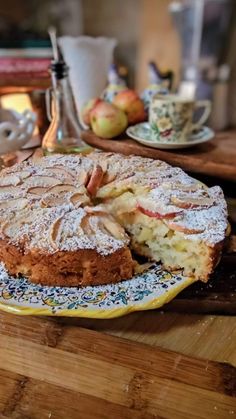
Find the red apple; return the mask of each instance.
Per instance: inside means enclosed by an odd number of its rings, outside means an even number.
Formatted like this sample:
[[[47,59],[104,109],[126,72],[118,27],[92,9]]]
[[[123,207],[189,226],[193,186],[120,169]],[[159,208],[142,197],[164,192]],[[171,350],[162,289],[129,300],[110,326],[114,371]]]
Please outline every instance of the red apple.
[[[82,119],[85,124],[89,126],[91,126],[90,116],[91,112],[98,103],[102,102],[103,101],[99,98],[92,98],[94,99],[90,99],[83,107],[81,113]]]
[[[101,166],[100,165],[96,165],[93,169],[90,179],[88,183],[87,188],[88,193],[92,196],[96,196],[96,194],[102,182],[103,177],[104,173]]]
[[[143,102],[134,90],[128,89],[123,91],[122,91],[115,96],[113,102],[114,105],[123,111],[126,112],[128,119],[128,123],[131,124],[135,124],[143,121],[146,119],[146,115]]]
[[[178,212],[166,213],[162,214],[157,212],[154,212],[144,208],[139,205],[137,205],[137,209],[144,214],[152,218],[161,219],[171,219],[175,217],[175,216],[181,214]]]
[[[104,101],[100,101],[92,110],[90,113],[90,120],[93,132],[98,136],[109,139],[117,136],[121,134],[126,128],[128,124],[127,117],[124,112],[113,105],[109,103]]]
[[[211,198],[206,196],[202,196],[195,198],[188,196],[183,196],[185,195],[178,197],[175,196],[171,197],[171,202],[176,206],[180,208],[186,209],[193,208],[208,208],[214,205],[215,201]]]
[[[193,228],[188,227],[183,224],[179,224],[173,221],[174,220],[169,220],[167,221],[166,222],[167,226],[172,230],[184,233],[185,234],[200,234],[204,232],[204,228],[200,228],[191,227]]]

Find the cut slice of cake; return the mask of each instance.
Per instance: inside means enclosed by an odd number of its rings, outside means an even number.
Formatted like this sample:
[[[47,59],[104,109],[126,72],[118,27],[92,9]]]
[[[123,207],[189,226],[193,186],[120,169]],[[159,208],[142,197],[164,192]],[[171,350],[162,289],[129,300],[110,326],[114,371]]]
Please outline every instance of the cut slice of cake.
[[[189,275],[206,282],[220,258],[227,227],[227,208],[223,193],[220,187],[209,188],[205,185],[187,175],[180,168],[173,168],[163,163],[150,160],[148,164],[140,170],[140,166],[136,167],[135,174],[131,177],[114,181],[100,189],[98,194],[106,203],[108,209],[129,234],[131,241],[131,250],[154,261],[161,261],[164,268],[171,270],[182,269],[185,275]]]
[[[188,192],[185,184],[182,191],[178,183],[178,188],[169,188],[165,184],[149,191],[144,191],[139,196],[131,192],[127,192],[109,201],[109,209],[126,230],[131,238],[131,248],[138,254],[146,257],[154,261],[161,261],[164,268],[169,270],[182,269],[185,275],[193,276],[206,282],[220,258],[227,225],[227,210],[222,191],[219,187],[205,188],[199,184],[194,191],[191,186]]]

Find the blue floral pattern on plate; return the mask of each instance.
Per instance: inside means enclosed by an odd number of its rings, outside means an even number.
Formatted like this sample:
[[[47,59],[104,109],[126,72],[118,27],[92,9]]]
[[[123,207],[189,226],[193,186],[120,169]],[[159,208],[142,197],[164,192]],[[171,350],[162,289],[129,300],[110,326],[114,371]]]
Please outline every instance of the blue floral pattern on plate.
[[[71,316],[79,309],[85,312],[89,310],[89,313],[94,310],[99,311],[109,310],[117,308],[133,307],[133,310],[138,309],[142,309],[143,304],[155,301],[171,291],[174,295],[189,284],[189,278],[184,277],[180,271],[172,273],[163,270],[159,264],[154,264],[145,272],[135,276],[131,279],[119,283],[99,286],[79,288],[75,287],[49,287],[31,283],[25,278],[16,278],[9,275],[6,270],[3,264],[0,264],[0,308],[6,305],[9,307],[39,309],[39,311],[46,308],[50,312],[47,314],[62,314],[63,310],[69,310]],[[85,313],[86,318],[90,316]]]

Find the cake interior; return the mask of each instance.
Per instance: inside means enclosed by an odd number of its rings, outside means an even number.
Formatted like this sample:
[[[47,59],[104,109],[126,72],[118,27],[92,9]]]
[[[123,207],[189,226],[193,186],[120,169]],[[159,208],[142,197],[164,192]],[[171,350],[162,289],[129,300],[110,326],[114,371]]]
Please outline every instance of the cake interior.
[[[153,218],[146,215],[139,211],[136,207],[136,200],[135,195],[131,192],[127,192],[117,197],[110,200],[108,204],[109,210],[120,224],[122,225],[130,237],[131,242],[130,246],[133,251],[139,255],[144,256],[154,261],[162,263],[164,268],[171,270],[183,269],[184,274],[190,276],[194,276],[204,281],[208,279],[209,274],[213,268],[213,261],[211,258],[212,249],[205,243],[201,240],[190,239],[182,232],[169,228],[164,220]]]
[[[197,277],[204,279],[206,275],[205,272],[206,268],[209,263],[209,247],[201,241],[197,242],[184,238],[182,233],[170,229],[160,220],[153,219],[143,214],[135,214],[124,218],[124,223],[125,229],[130,235],[132,248],[139,254],[146,256],[152,260],[157,261],[161,261],[164,267],[167,269],[175,270],[184,267],[184,275],[194,275]]]

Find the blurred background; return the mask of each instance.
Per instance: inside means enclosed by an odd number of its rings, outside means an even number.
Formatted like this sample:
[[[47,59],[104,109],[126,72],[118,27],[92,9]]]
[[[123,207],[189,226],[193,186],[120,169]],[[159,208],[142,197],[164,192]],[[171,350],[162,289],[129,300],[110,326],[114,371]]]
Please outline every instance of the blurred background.
[[[141,92],[148,84],[147,63],[153,60],[163,72],[170,70],[174,72],[174,89],[196,89],[197,98],[207,98],[213,100],[213,110],[211,124],[216,130],[236,125],[236,2],[232,0],[184,0],[180,1],[160,0],[79,0],[0,0],[0,100],[3,107],[9,104],[9,94],[27,93],[31,106],[39,112],[41,120],[46,117],[43,111],[43,91],[51,84],[47,70],[51,54],[51,50],[47,30],[50,25],[55,25],[60,35],[77,36],[81,35],[113,37],[117,39],[118,45],[115,51],[115,60],[121,74],[130,86]],[[14,96],[14,106],[24,107],[21,101],[17,104],[18,97]]]

